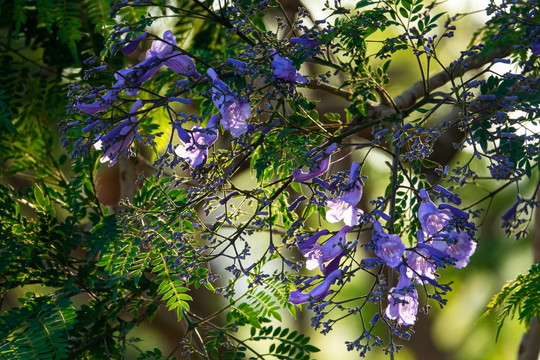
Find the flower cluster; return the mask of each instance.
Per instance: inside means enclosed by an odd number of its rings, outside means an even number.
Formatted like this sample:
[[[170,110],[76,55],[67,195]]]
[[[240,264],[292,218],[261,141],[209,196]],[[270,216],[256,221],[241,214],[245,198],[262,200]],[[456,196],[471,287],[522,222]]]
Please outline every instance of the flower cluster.
[[[442,204],[438,207],[431,201],[426,191],[423,188],[420,192],[421,202],[418,212],[418,217],[422,228],[418,233],[418,244],[414,247],[406,249],[404,245],[397,241],[385,247],[390,255],[376,253],[390,266],[399,268],[400,278],[396,287],[390,289],[388,296],[388,305],[384,314],[390,319],[397,320],[398,325],[411,325],[415,322],[418,309],[418,294],[415,286],[429,284],[436,287],[441,287],[436,278],[436,272],[438,268],[450,264],[459,269],[468,265],[470,259],[476,248],[476,242],[472,240],[470,233],[475,225],[467,222],[468,214],[448,204]],[[403,249],[405,254],[403,261],[397,261],[397,254],[403,254]],[[464,230],[457,230],[460,226]]]
[[[306,258],[306,269],[311,270],[319,268],[326,277],[320,284],[307,293],[297,290],[291,291],[289,301],[295,304],[304,303],[314,299],[322,299],[328,294],[328,290],[331,285],[343,272],[338,268],[342,257],[346,254],[346,236],[359,222],[358,217],[363,212],[355,207],[362,197],[362,181],[360,177],[360,163],[353,162],[349,174],[349,179],[344,187],[343,196],[335,200],[329,200],[327,204],[330,208],[326,215],[326,220],[333,223],[343,221],[346,225],[327,240],[322,246],[317,243],[320,237],[329,233],[326,229],[320,231],[306,240],[298,243],[298,248]],[[320,160],[308,173],[303,173],[300,169],[296,169],[293,173],[294,180],[299,182],[314,179],[327,171],[331,153],[338,149],[335,144],[326,148],[324,159]],[[311,281],[304,282],[307,284],[319,277],[315,276]],[[322,289],[326,289],[323,293]]]
[[[164,65],[186,80],[179,80],[171,94],[156,99],[143,101],[152,104],[143,112],[147,113],[158,107],[166,105],[172,124],[183,144],[169,149],[195,169],[204,166],[208,157],[208,149],[216,140],[220,125],[224,130],[228,130],[233,138],[241,138],[244,134],[254,132],[261,127],[247,124],[252,115],[251,99],[243,93],[253,91],[247,88],[245,92],[232,90],[220,77],[214,68],[208,67],[204,78],[198,71],[193,59],[176,45],[177,41],[171,30],[166,30],[162,38],[156,37],[145,54],[145,59],[131,68],[115,71],[114,76],[117,82],[103,94],[104,86],[94,89],[90,88],[74,99],[72,109],[84,114],[91,115],[86,121],[83,133],[96,132],[95,138],[88,137],[86,144],[94,144],[96,149],[104,150],[102,161],[110,161],[111,166],[122,155],[129,155],[129,147],[134,138],[153,138],[152,134],[139,135],[138,131],[139,119],[131,115],[132,111],[126,114],[127,119],[102,138],[99,133],[106,126],[101,119],[95,120],[107,111],[122,112],[122,105],[132,100],[119,99],[123,91],[128,96],[137,96],[144,84],[158,73]],[[287,86],[291,92],[299,84],[305,84],[309,80],[300,74],[290,59],[274,50],[270,61],[262,54],[255,55],[260,57],[259,63],[252,61],[248,63],[235,59],[228,59],[227,64],[233,68],[234,74],[252,77],[252,81],[261,75],[260,71],[252,70],[265,68],[271,70],[271,76],[265,78],[276,80],[275,86]],[[204,129],[199,125],[205,122],[205,118],[181,113],[174,114],[168,103],[177,102],[189,105],[192,100],[177,97],[200,85],[209,85],[208,89],[200,92],[201,95],[210,97],[218,113],[209,119]],[[142,41],[150,39],[154,35],[144,32],[130,40],[123,40],[122,54],[128,55],[134,52]],[[294,38],[289,44],[311,49],[317,40],[310,38]],[[95,72],[110,69],[108,64],[91,69]],[[187,122],[196,122],[190,129],[185,129],[183,124]],[[321,164],[320,170],[324,172],[328,165],[328,159]],[[264,134],[268,132],[275,120],[271,125],[259,130]],[[73,156],[88,150],[75,149]],[[254,56],[247,49],[243,57]],[[125,127],[129,123],[134,131],[128,131]],[[66,125],[70,126],[79,125],[78,121]],[[140,110],[143,103],[137,103],[137,110]],[[84,138],[75,144],[80,145]],[[115,120],[122,117],[114,116]]]
[[[387,295],[388,304],[384,313],[387,319],[395,320],[398,325],[411,325],[415,323],[419,305],[417,286],[431,285],[441,290],[436,294],[443,294],[449,290],[449,286],[438,284],[436,270],[450,264],[459,269],[465,267],[476,248],[476,243],[472,238],[474,234],[474,225],[468,221],[469,214],[446,202],[436,206],[430,199],[425,189],[419,191],[421,201],[418,211],[418,217],[421,227],[417,237],[418,243],[408,248],[398,235],[387,233],[378,220],[372,220],[373,228],[370,248],[374,251],[378,259],[366,259],[362,262],[366,268],[385,264],[390,268],[397,269],[400,275],[397,285],[389,289]],[[290,292],[289,301],[294,304],[321,301],[330,294],[330,287],[338,278],[342,282],[347,273],[339,264],[351,247],[346,240],[346,235],[359,225],[358,216],[362,212],[356,208],[362,192],[362,183],[359,175],[360,165],[354,161],[349,173],[349,179],[344,187],[343,196],[335,200],[328,200],[330,208],[325,218],[330,222],[344,221],[345,225],[336,234],[329,237],[321,246],[319,240],[330,233],[327,229],[322,230],[307,239],[298,242],[298,248],[305,258],[306,269],[311,270],[320,269],[323,277],[320,283],[307,292],[297,289]],[[442,198],[458,204],[462,201],[459,197],[441,186],[436,186]],[[318,274],[303,282],[305,287],[321,278]],[[321,170],[315,166],[305,177],[320,175]],[[387,215],[378,210],[374,212],[384,219],[390,219]],[[443,302],[439,295],[435,295],[436,299]]]

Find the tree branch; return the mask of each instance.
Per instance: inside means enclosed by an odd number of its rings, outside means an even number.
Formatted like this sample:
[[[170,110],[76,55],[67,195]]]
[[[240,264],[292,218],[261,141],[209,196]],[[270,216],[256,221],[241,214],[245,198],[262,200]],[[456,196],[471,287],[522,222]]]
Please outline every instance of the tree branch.
[[[477,69],[491,62],[497,58],[503,58],[509,55],[511,47],[497,47],[488,52],[482,52],[460,62],[453,66],[451,66],[429,78],[427,88],[432,91],[442,86],[470,70]],[[418,100],[428,95],[425,90],[423,81],[419,81],[394,99],[395,106],[400,110],[405,110],[415,105]],[[380,120],[386,117],[395,115],[396,111],[394,107],[384,104],[380,104],[369,108],[367,116],[368,120]]]

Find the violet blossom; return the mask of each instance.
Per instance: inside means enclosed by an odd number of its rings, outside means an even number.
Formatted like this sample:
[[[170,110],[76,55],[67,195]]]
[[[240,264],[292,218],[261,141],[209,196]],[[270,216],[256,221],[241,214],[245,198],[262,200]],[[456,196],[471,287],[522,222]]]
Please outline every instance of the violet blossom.
[[[398,235],[392,234],[390,235],[385,232],[384,231],[381,225],[378,221],[374,221],[374,228],[372,235],[372,239],[376,247],[374,253],[386,263],[389,267],[394,268],[401,263],[401,258],[405,250],[405,246]]]
[[[304,38],[294,37],[290,39],[290,43],[294,44],[298,44],[304,47],[308,47],[317,48],[319,45],[319,43],[317,39],[308,38]]]
[[[476,249],[477,243],[470,239],[469,235],[465,232],[458,232],[452,231],[451,236],[454,240],[458,241],[448,246],[445,251],[448,255],[457,260],[454,264],[454,268],[460,269],[468,265],[470,256],[472,256]]]
[[[121,69],[114,74],[117,82],[108,92],[99,99],[90,104],[84,103],[79,103],[74,107],[87,114],[93,114],[104,111],[110,107],[116,95],[125,89],[127,95],[133,96],[137,95],[139,91],[138,87],[148,80],[158,72],[163,64],[168,67],[173,71],[180,74],[185,74],[194,78],[200,78],[201,76],[196,70],[196,66],[190,57],[182,54],[174,49],[176,43],[176,39],[171,31],[167,30],[163,36],[163,40],[154,40],[151,47],[146,53],[145,60],[129,69]],[[123,49],[124,53],[129,53],[135,50],[139,42],[147,36],[146,33],[142,33]]]
[[[202,76],[196,71],[196,67],[192,59],[188,56],[183,54],[175,49],[176,42],[176,38],[170,29],[163,34],[163,40],[154,40],[150,49],[146,53],[146,61],[155,57],[164,61],[164,65],[168,67],[176,73],[183,74],[196,78],[200,78]]]
[[[294,182],[304,182],[308,180],[312,179],[323,174],[328,170],[330,162],[330,156],[324,158],[324,159],[317,163],[312,167],[310,169],[307,173],[302,172],[300,168],[295,169],[292,174]]]
[[[308,82],[308,80],[298,72],[296,68],[290,59],[283,57],[276,53],[273,56],[273,60],[271,64],[274,69],[273,75],[277,78],[290,82],[293,82],[299,84],[304,84]]]
[[[429,238],[441,232],[449,222],[451,218],[451,213],[448,211],[442,211],[430,200],[428,194],[423,188],[420,192],[420,196],[422,197],[422,202],[419,208],[418,213],[419,220],[426,235]]]
[[[94,146],[98,150],[104,150],[103,156],[99,159],[101,163],[109,162],[109,167],[115,164],[118,160],[118,154],[127,149],[135,137],[138,136],[138,119],[136,115],[133,115],[125,120],[107,134],[99,137]],[[142,100],[138,99],[132,106],[130,110],[130,114],[136,113],[143,105]]]
[[[356,208],[357,203],[359,202],[362,195],[362,184],[359,174],[360,164],[354,161],[351,167],[349,179],[347,183],[347,187],[342,197],[335,200],[328,200],[327,205],[331,208],[326,214],[326,220],[333,223],[343,220],[345,224],[351,226],[358,225],[359,221],[358,220],[359,216],[364,212]]]
[[[115,76],[118,80],[121,78],[128,80],[134,87],[125,91],[128,95],[133,96],[137,94],[139,90],[137,87],[145,82],[155,75],[160,69],[164,65],[168,67],[176,73],[183,74],[196,78],[201,78],[200,74],[196,70],[195,64],[192,59],[188,56],[181,53],[175,49],[176,39],[171,30],[167,30],[163,35],[163,39],[158,39],[153,41],[151,47],[145,54],[145,60],[131,68],[119,70]]]
[[[406,270],[404,265],[400,269],[401,276],[395,288],[391,288],[388,297],[389,303],[385,311],[386,317],[392,320],[397,320],[399,325],[413,325],[416,320],[416,316],[418,309],[418,294],[415,287],[411,289],[412,282],[406,275]]]
[[[326,242],[325,244],[321,246],[316,243],[319,237],[328,233],[328,230],[322,230],[304,242],[299,244],[299,249],[306,258],[306,268],[309,270],[313,270],[319,267],[325,274],[330,273],[329,268],[337,267],[339,264],[339,260],[344,253],[343,247],[346,245],[346,234],[354,228],[346,225]],[[325,267],[324,263],[329,262],[333,262],[331,267],[330,265]]]
[[[237,138],[246,133],[248,129],[248,125],[246,121],[251,116],[251,107],[249,103],[246,99],[238,100],[233,94],[230,88],[222,81],[218,77],[214,69],[208,68],[207,73],[214,83],[211,89],[212,97],[214,104],[221,114],[221,124],[225,130],[230,130],[232,136]]]
[[[188,142],[182,141],[182,144],[177,146],[175,150],[176,155],[189,162],[190,166],[195,167],[205,164],[208,156],[208,149],[218,138],[217,128],[218,122],[218,117],[214,114],[210,119],[205,129],[198,126],[192,127],[192,133]]]
[[[406,263],[408,267],[406,271],[407,278],[415,279],[416,278],[419,283],[424,283],[424,279],[430,279],[435,280],[435,274],[437,267],[433,260],[430,260],[430,253],[427,249],[419,248],[415,251],[407,250],[405,253]]]
[[[84,103],[80,103],[75,105],[75,109],[76,108],[83,112],[87,114],[93,114],[104,111],[110,107],[115,96],[120,93],[125,82],[125,79],[116,79],[118,80],[106,94],[101,97],[101,99],[97,100],[90,104]]]
[[[290,291],[289,302],[296,305],[308,302],[311,299],[321,299],[325,297],[328,293],[330,287],[336,279],[342,275],[342,270],[338,269],[330,273],[326,277],[322,282],[307,293],[304,293],[298,290]]]
[[[145,39],[149,36],[147,32],[144,32],[139,35],[133,39],[126,45],[122,48],[122,53],[127,56],[137,49],[138,46],[141,40]]]

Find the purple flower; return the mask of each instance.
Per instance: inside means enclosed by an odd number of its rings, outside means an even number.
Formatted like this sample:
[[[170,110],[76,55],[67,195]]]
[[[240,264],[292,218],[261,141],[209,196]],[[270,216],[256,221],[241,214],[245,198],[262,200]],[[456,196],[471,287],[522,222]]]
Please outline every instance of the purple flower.
[[[521,198],[519,197],[518,196],[518,201],[516,201],[513,205],[506,213],[501,216],[501,219],[504,221],[502,222],[507,224],[511,222],[511,220],[514,221],[517,219],[517,208],[521,202]]]
[[[207,73],[214,83],[211,89],[213,103],[218,109],[221,115],[221,123],[225,130],[230,130],[232,136],[236,138],[247,132],[248,128],[248,124],[244,120],[250,119],[251,111],[251,106],[247,100],[238,100],[233,94],[229,87],[222,81],[218,78],[214,69],[208,68]]]
[[[324,174],[328,170],[330,162],[330,155],[314,165],[307,173],[302,172],[300,168],[295,169],[292,174],[294,182],[304,182],[311,179]]]
[[[171,31],[167,30],[163,35],[163,40],[153,40],[151,47],[145,54],[145,60],[129,69],[122,69],[114,76],[119,80],[121,78],[126,79],[135,86],[139,86],[148,80],[158,72],[163,64],[175,72],[198,78],[202,77],[196,70],[195,63],[186,55],[182,55],[180,52],[175,50],[176,39]],[[134,97],[138,92],[138,88],[133,89],[128,89],[127,94]]]
[[[132,40],[126,45],[122,48],[122,53],[127,56],[137,49],[138,45],[139,45],[140,41],[147,38],[148,34],[147,32],[143,32]]]
[[[439,209],[444,210],[449,210],[454,217],[458,218],[465,219],[465,220],[469,218],[469,214],[466,212],[456,207],[449,204],[440,204],[439,207]]]
[[[348,189],[344,191],[344,196],[335,200],[329,200],[327,204],[331,209],[326,214],[326,220],[333,223],[343,220],[346,225],[354,226],[359,224],[358,218],[363,212],[355,207],[359,201],[362,195],[362,186],[359,174],[359,170],[360,166],[357,162],[353,162],[350,172],[350,176],[347,185]]]
[[[163,40],[154,40],[150,49],[146,53],[145,59],[148,61],[155,58],[164,60],[163,64],[175,72],[181,74],[186,74],[195,78],[199,78],[202,76],[196,71],[196,67],[192,59],[188,56],[181,53],[175,49],[176,39],[171,30],[167,30],[163,35]],[[151,72],[155,73],[159,68],[158,69]]]
[[[530,46],[532,53],[536,56],[540,56],[540,41],[538,41],[531,43],[531,46]]]
[[[364,212],[356,208],[355,205],[347,202],[343,198],[339,198],[336,200],[328,200],[327,205],[331,208],[326,214],[326,220],[332,223],[335,223],[343,220],[346,225],[354,226],[359,224],[358,217]]]
[[[451,257],[456,259],[454,267],[458,269],[468,266],[470,256],[472,256],[476,249],[477,243],[470,239],[469,235],[465,232],[459,232],[457,233],[453,231],[451,234],[453,239],[457,239],[456,243],[448,245],[445,252]]]
[[[122,88],[125,82],[125,79],[118,79],[117,83],[104,95],[102,96],[100,100],[97,100],[90,104],[82,103],[75,105],[76,108],[83,112],[87,114],[94,114],[103,111],[107,109],[111,106],[113,98],[122,91]]]
[[[428,238],[441,232],[451,219],[451,213],[447,211],[443,211],[439,210],[435,204],[431,202],[427,193],[423,188],[420,192],[420,194],[423,200],[419,208],[418,215],[420,222],[425,233]]]
[[[323,229],[307,239],[307,240],[298,243],[298,248],[304,255],[304,251],[309,250],[318,240],[321,236],[329,234],[329,232],[327,229]]]
[[[185,74],[192,77],[197,79],[202,76],[197,72],[196,67],[193,61],[189,56],[181,54],[179,51],[174,51],[165,58],[164,64],[177,74]]]
[[[404,266],[402,266],[400,279],[396,287],[391,289],[388,295],[388,299],[389,303],[385,312],[386,317],[393,320],[397,320],[399,325],[413,325],[416,320],[416,316],[418,309],[418,294],[416,288],[409,288],[412,283],[410,279],[408,279],[405,273]]]
[[[100,163],[110,162],[109,167],[115,164],[118,160],[119,153],[127,149],[135,137],[138,136],[138,119],[136,115],[134,115],[125,120],[107,134],[100,137],[98,139],[94,146],[97,150],[104,150],[103,155],[100,159]],[[132,106],[129,113],[135,113],[143,106],[143,102],[139,98]]]
[[[324,281],[307,293],[304,293],[298,290],[290,291],[289,302],[293,304],[300,304],[308,302],[311,298],[316,299],[321,299],[325,297],[328,293],[330,287],[335,280],[342,275],[342,270],[338,269],[332,272],[326,277]]]
[[[399,236],[394,234],[390,235],[385,232],[384,231],[381,225],[378,221],[373,222],[375,230],[374,229],[372,233],[372,239],[375,245],[376,245],[375,254],[382,259],[383,259],[388,266],[394,268],[401,263],[401,258],[405,249],[405,246],[402,242]]]
[[[177,40],[169,29],[163,36],[163,40],[154,40],[151,47],[146,53],[145,60],[129,69],[122,69],[115,73],[115,77],[117,82],[101,99],[97,100],[90,104],[81,103],[74,106],[81,111],[88,114],[94,114],[105,110],[109,108],[115,96],[121,92],[125,87],[127,95],[132,96],[137,95],[139,91],[138,87],[148,80],[158,72],[163,64],[175,72],[197,78],[201,77],[197,71],[194,63],[192,59],[186,55],[184,55],[174,49]],[[148,35],[144,33],[137,37],[129,44],[122,49],[124,53],[130,53],[138,46],[138,42]]]
[[[437,268],[433,261],[430,261],[430,252],[426,249],[420,248],[415,251],[406,250],[406,263],[408,267],[406,271],[407,277],[412,279],[416,278],[419,283],[423,283],[425,278],[436,279],[434,274]]]
[[[324,274],[330,272],[324,265],[324,263],[335,260],[336,258],[340,258],[343,254],[343,248],[346,244],[346,234],[354,228],[346,225],[326,242],[325,244],[321,246],[316,243],[319,237],[328,233],[328,230],[322,230],[303,243],[299,244],[299,249],[306,258],[306,268],[309,270],[313,270],[319,267]]]
[[[189,142],[184,142],[175,149],[175,153],[181,158],[189,162],[190,166],[195,167],[202,165],[206,162],[208,154],[208,147],[212,145],[218,138],[217,128],[217,122],[218,120],[216,114],[210,118],[210,119],[205,129],[197,126],[193,127],[191,137]]]
[[[287,58],[283,57],[276,53],[273,57],[272,66],[275,69],[273,74],[276,78],[291,82],[294,82],[298,84],[304,84],[308,82],[306,78],[299,73],[297,71],[296,67],[292,64],[292,60]]]
[[[319,46],[319,43],[317,39],[305,38],[301,38],[295,37],[290,39],[290,43],[297,44],[298,44],[305,47],[311,47],[315,48]]]

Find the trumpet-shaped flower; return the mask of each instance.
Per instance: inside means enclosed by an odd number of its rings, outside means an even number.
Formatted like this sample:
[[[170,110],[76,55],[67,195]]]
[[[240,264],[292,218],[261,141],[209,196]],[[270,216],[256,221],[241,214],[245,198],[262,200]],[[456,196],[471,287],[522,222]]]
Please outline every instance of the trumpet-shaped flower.
[[[182,142],[182,144],[176,147],[175,152],[179,157],[189,162],[190,166],[195,167],[202,165],[206,162],[208,154],[208,147],[212,145],[218,138],[217,125],[218,120],[216,114],[210,118],[210,119],[205,129],[197,126],[193,127],[192,133],[188,142]]]
[[[449,211],[439,210],[436,205],[432,202],[424,189],[419,192],[422,198],[422,202],[419,208],[418,214],[419,220],[426,236],[429,238],[440,233],[445,227],[451,219],[451,214]]]
[[[375,250],[375,254],[380,258],[385,261],[388,266],[394,268],[401,263],[401,258],[405,250],[405,246],[402,242],[400,237],[394,234],[390,235],[385,232],[384,231],[381,225],[378,221],[374,221],[374,227],[375,229],[372,234],[372,239],[376,246]]]
[[[412,279],[416,278],[419,283],[423,283],[425,279],[435,279],[435,271],[438,269],[433,260],[429,259],[431,258],[429,251],[422,248],[420,248],[415,251],[406,251],[406,262],[408,267],[406,273],[407,277]]]
[[[127,56],[137,49],[138,46],[140,42],[148,37],[148,33],[147,32],[143,32],[132,40],[122,48],[122,53]]]
[[[405,273],[404,266],[402,266],[400,279],[396,287],[391,289],[388,295],[388,299],[389,303],[385,312],[386,317],[393,320],[397,320],[399,325],[413,325],[416,320],[416,316],[418,309],[418,294],[416,288],[411,288],[412,283]]]
[[[314,178],[323,174],[328,170],[330,162],[330,158],[329,156],[318,162],[306,173],[302,172],[300,168],[295,169],[292,174],[294,182],[304,182]]]
[[[458,232],[452,231],[451,236],[454,240],[458,241],[448,246],[445,251],[449,256],[456,259],[454,267],[459,269],[468,266],[470,256],[472,256],[476,249],[477,243],[470,239],[469,235],[465,232]]]
[[[354,161],[351,167],[349,179],[347,183],[347,190],[344,191],[344,195],[336,200],[329,200],[327,204],[331,209],[326,214],[326,220],[333,223],[343,220],[346,225],[353,226],[359,223],[358,218],[363,212],[355,207],[359,201],[362,195],[362,184],[359,175],[359,171],[360,165]]]
[[[230,130],[232,136],[236,138],[247,132],[248,128],[246,121],[251,115],[251,106],[247,100],[238,100],[233,94],[230,88],[222,81],[218,78],[214,69],[209,68],[207,73],[213,81],[213,85],[211,89],[212,99],[216,107],[219,111],[221,115],[221,123],[224,129]]]
[[[342,275],[342,270],[338,269],[330,273],[326,277],[322,282],[307,293],[304,293],[298,290],[290,291],[289,302],[293,304],[300,304],[308,302],[311,299],[321,299],[325,297],[328,293],[330,287],[336,279]]]
[[[150,49],[147,51],[145,56],[146,60],[154,58],[164,60],[163,64],[172,70],[177,73],[184,74],[184,73],[195,78],[199,78],[202,76],[196,71],[196,67],[192,59],[188,56],[181,53],[173,48],[176,44],[176,39],[171,30],[167,30],[163,35],[163,40],[154,40]],[[154,73],[158,71],[155,69]]]
[[[138,136],[138,119],[136,115],[133,115],[121,123],[115,128],[105,135],[101,136],[94,145],[95,148],[99,150],[104,150],[103,156],[99,159],[101,163],[109,162],[109,166],[113,165],[118,161],[118,157],[121,152],[127,149],[135,137]],[[129,113],[135,113],[143,106],[143,102],[141,100],[137,100],[132,106]]]
[[[302,244],[299,245],[299,249],[306,258],[306,268],[309,270],[313,270],[319,267],[324,274],[329,272],[327,267],[325,267],[324,263],[335,260],[336,258],[340,258],[343,254],[343,248],[346,244],[346,234],[354,228],[351,226],[344,226],[341,230],[329,239],[325,244],[321,246],[316,243],[319,237],[328,233],[327,229],[319,232]]]
[[[192,59],[188,56],[183,54],[175,49],[176,39],[171,31],[167,30],[163,36],[163,40],[154,40],[151,47],[146,53],[145,60],[129,69],[122,69],[115,73],[115,77],[117,82],[104,96],[90,104],[84,103],[80,103],[74,106],[81,111],[88,114],[93,114],[104,111],[110,107],[115,96],[125,89],[128,96],[134,96],[138,94],[139,90],[139,86],[148,80],[158,72],[163,64],[175,72],[196,78],[200,78],[202,76],[196,71],[196,67]],[[125,54],[129,54],[137,48],[139,42],[143,39],[147,37],[147,33],[142,33],[122,49]]]
[[[290,82],[294,82],[298,84],[304,84],[308,82],[308,80],[298,72],[296,68],[290,59],[283,57],[276,53],[273,57],[272,66],[274,69],[274,73],[273,73],[276,78],[284,80]]]
[[[402,243],[401,239],[398,235],[392,234],[385,237],[380,237],[376,243],[376,247],[375,254],[382,259],[383,259],[388,266],[394,268],[401,263],[401,258],[405,249],[405,245]]]

